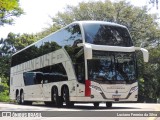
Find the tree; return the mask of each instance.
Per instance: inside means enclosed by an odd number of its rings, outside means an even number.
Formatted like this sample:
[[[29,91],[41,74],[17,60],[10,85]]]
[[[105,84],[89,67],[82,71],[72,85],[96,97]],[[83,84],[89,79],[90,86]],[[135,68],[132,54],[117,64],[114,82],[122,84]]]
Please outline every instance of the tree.
[[[24,34],[20,35],[20,34],[9,33],[6,39],[1,39],[0,44],[0,55],[1,53],[0,62],[0,78],[2,75],[5,79],[6,78],[8,77],[10,73],[10,69],[11,55],[17,51],[18,51],[31,44],[36,41],[37,41],[37,36],[32,34]]]
[[[37,41],[37,36],[33,34],[25,34],[25,33],[21,35],[19,34],[9,33],[6,39],[4,40],[6,43],[17,51],[18,51],[31,44],[36,41]],[[15,52],[14,50],[13,52]]]
[[[14,22],[14,18],[17,17],[19,17],[22,13],[23,15],[23,11],[20,7],[19,4],[19,0],[0,0],[0,26],[3,26],[5,24],[12,24]]]
[[[154,5],[156,4],[156,8],[158,9],[158,4],[159,0],[149,0],[150,3]]]

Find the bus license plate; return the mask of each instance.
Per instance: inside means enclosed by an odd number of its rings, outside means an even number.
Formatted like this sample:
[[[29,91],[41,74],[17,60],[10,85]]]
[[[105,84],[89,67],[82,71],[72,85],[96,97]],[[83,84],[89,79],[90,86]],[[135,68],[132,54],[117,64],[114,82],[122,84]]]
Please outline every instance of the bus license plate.
[[[121,98],[121,95],[112,95],[112,98],[117,99],[117,98]]]

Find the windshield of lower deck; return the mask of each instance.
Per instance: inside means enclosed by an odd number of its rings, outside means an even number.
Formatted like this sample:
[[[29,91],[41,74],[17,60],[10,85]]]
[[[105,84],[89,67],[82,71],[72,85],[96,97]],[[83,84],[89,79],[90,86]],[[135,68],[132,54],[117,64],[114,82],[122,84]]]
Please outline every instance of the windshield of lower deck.
[[[110,80],[117,81],[129,81],[136,80],[136,68],[135,53],[127,53],[109,52],[101,52],[103,53],[97,52],[93,52],[93,59],[89,60],[88,61],[88,76],[89,80],[97,81],[112,81]]]

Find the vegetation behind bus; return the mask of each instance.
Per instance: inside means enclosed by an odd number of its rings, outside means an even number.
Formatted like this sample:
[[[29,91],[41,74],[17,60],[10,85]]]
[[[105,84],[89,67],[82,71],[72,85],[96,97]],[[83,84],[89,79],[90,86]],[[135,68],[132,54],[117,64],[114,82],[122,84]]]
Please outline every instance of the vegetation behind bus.
[[[160,67],[160,58],[159,60],[160,52],[160,27],[157,21],[158,19],[158,15],[152,14],[148,14],[149,9],[145,6],[141,8],[134,6],[127,2],[123,1],[113,3],[109,1],[101,2],[102,1],[95,2],[91,1],[86,3],[82,2],[77,6],[67,6],[66,11],[57,13],[56,17],[52,18],[54,24],[45,30],[37,34],[25,34],[21,35],[10,33],[6,39],[1,39],[1,44],[4,44],[4,46],[0,48],[1,56],[0,61],[0,65],[1,69],[0,76],[3,79],[8,79],[7,81],[9,84],[9,71],[10,55],[15,52],[15,48],[17,51],[42,38],[49,34],[70,23],[76,20],[100,20],[114,22],[124,25],[128,28],[132,37],[135,46],[140,46],[141,43],[144,42],[146,43],[145,47],[149,49],[150,59],[149,63],[143,63],[142,56],[140,52],[137,54],[138,58],[139,70],[139,91],[140,97],[139,101],[144,101],[148,99],[146,98],[150,98],[157,99],[160,95],[160,73],[159,75]]]

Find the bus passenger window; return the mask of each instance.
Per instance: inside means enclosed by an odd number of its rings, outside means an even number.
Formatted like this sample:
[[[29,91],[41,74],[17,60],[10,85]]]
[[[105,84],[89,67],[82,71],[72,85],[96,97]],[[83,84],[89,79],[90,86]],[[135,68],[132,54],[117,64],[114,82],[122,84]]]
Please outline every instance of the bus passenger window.
[[[50,79],[49,81],[50,77],[49,73],[45,73],[43,76],[43,82],[44,84],[49,83]]]
[[[35,82],[35,84],[41,84],[41,83],[43,79],[43,74],[41,73],[36,73]]]

